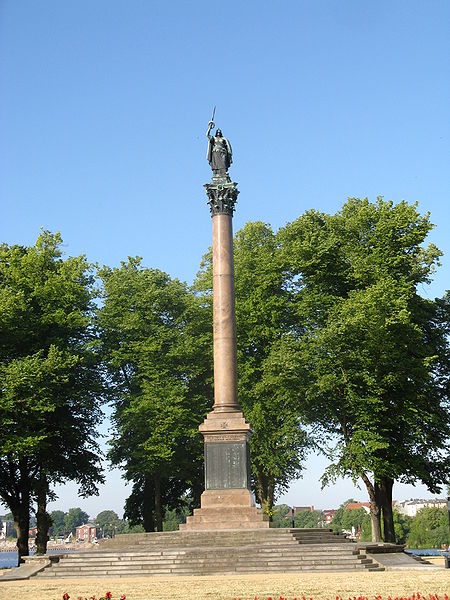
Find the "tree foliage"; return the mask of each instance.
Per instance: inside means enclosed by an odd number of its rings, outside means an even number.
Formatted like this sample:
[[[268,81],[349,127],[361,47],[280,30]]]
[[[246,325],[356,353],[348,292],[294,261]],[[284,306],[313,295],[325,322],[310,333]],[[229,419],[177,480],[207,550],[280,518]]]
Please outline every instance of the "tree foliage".
[[[437,265],[441,253],[433,244],[423,247],[424,239],[432,227],[428,215],[420,216],[416,206],[402,202],[396,205],[379,199],[373,204],[366,200],[350,199],[336,215],[328,215],[310,210],[280,232],[285,254],[285,263],[297,288],[298,308],[297,317],[303,331],[298,343],[298,384],[306,418],[323,431],[326,439],[336,439],[334,447],[322,447],[332,461],[324,478],[324,484],[340,475],[363,479],[371,499],[374,540],[380,537],[380,509],[383,508],[385,536],[394,537],[391,496],[393,480],[411,483],[419,479],[435,492],[449,475],[449,454],[446,442],[450,433],[448,393],[448,297],[434,302],[419,297],[418,286],[428,282]]]
[[[341,521],[341,526],[343,530],[352,532],[353,528],[357,533],[358,529],[358,526],[362,527],[361,526],[367,513],[363,508],[359,508],[355,509],[348,509],[344,510]]]
[[[419,511],[415,517],[411,519],[409,532],[406,539],[408,546],[415,548],[441,548],[444,544],[447,548],[450,544],[450,534],[447,509],[441,508],[424,507]]]
[[[163,531],[176,531],[179,529],[179,525],[186,522],[186,517],[190,514],[189,503],[186,503],[185,505],[178,508],[171,509],[167,509],[165,512],[163,524]]]
[[[276,528],[286,528],[292,526],[291,513],[291,507],[285,504],[284,504],[274,506],[272,512],[271,527]]]
[[[373,539],[399,540],[408,535],[409,523],[391,511],[393,482],[423,482],[435,493],[450,477],[449,435],[450,295],[434,301],[420,297],[421,286],[429,282],[442,254],[433,244],[423,245],[432,227],[429,215],[420,215],[416,205],[352,198],[334,216],[311,210],[275,233],[267,224],[249,222],[234,239],[239,401],[255,432],[251,440],[252,485],[261,504],[283,524],[273,507],[275,498],[301,475],[303,458],[313,444],[331,459],[322,482],[326,485],[340,475],[363,480],[370,496]],[[26,554],[30,505],[36,500],[40,550],[51,520],[45,509],[53,484],[69,479],[78,481],[84,494],[93,493],[101,478],[95,429],[101,396],[107,392],[113,405],[114,434],[109,455],[133,484],[124,512],[132,524],[143,524],[146,530],[162,529],[164,514],[172,525],[188,507],[197,506],[203,485],[203,444],[197,428],[212,405],[211,254],[204,258],[194,291],[161,271],[144,268],[139,259],[130,258],[119,267],[100,269],[105,302],[96,319],[94,273],[85,257],[63,258],[60,235],[43,232],[33,247],[0,245],[0,496],[14,514],[20,555]],[[361,517],[341,510],[339,526]],[[106,392],[99,358],[106,364],[109,386]]]
[[[164,507],[176,507],[184,493],[190,492],[198,503],[203,481],[203,447],[198,427],[212,403],[211,346],[210,323],[203,318],[204,311],[200,300],[188,290],[186,285],[160,271],[141,267],[139,259],[131,259],[114,269],[104,268],[100,273],[104,287],[104,305],[100,313],[100,324],[102,331],[102,346],[113,388],[114,398],[113,420],[115,431],[109,455],[113,463],[122,467],[128,480],[133,481],[133,490],[126,506],[126,515],[134,523],[144,523],[145,530],[153,530],[155,517],[158,530],[162,529]]]
[[[351,498],[342,503],[339,507],[335,512],[332,519],[331,525],[334,531],[339,532],[344,528],[342,524],[343,519],[346,508],[349,504],[353,504],[357,501]]]
[[[30,507],[33,499],[37,499],[38,551],[44,553],[50,520],[45,508],[51,484],[69,479],[79,482],[83,494],[93,494],[101,477],[95,428],[99,415],[99,401],[101,390],[98,356],[95,347],[95,336],[91,326],[95,306],[92,268],[83,256],[63,259],[60,235],[44,231],[32,247],[0,245],[0,378],[2,382],[0,393],[0,495],[13,514],[18,536],[19,556],[28,554],[28,532]]]
[[[55,510],[50,513],[51,527],[51,532],[53,536],[58,536],[66,532],[65,521],[65,512],[61,510]]]
[[[116,512],[112,510],[104,510],[99,513],[96,517],[94,521],[97,528],[97,537],[100,531],[103,538],[107,536],[113,537],[118,529],[119,532],[122,528],[122,522]]]
[[[324,518],[323,512],[319,510],[301,510],[295,514],[294,523],[296,528],[317,528],[321,527],[323,522]]]
[[[395,535],[395,540],[397,544],[406,544],[407,540],[411,527],[412,521],[412,517],[402,514],[397,510],[393,510],[393,516]]]
[[[64,525],[67,532],[75,533],[76,528],[89,522],[89,515],[80,508],[75,506],[74,508],[70,508],[68,512],[64,515]]]

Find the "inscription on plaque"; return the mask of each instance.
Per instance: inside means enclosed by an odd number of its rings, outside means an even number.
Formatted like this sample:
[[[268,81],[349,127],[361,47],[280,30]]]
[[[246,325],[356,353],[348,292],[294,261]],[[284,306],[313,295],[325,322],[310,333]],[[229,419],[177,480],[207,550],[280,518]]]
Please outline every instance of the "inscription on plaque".
[[[209,434],[204,434],[204,439],[206,443],[223,442],[246,442],[248,438],[246,434],[232,433],[227,433],[221,434],[211,433]]]
[[[206,489],[240,489],[245,488],[250,489],[250,469],[249,448],[247,442],[227,443],[205,443],[205,475]]]

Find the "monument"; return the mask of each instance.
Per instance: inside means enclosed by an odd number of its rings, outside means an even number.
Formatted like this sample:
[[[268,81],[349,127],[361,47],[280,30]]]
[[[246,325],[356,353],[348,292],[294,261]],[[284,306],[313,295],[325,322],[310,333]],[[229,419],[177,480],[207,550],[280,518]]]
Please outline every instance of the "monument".
[[[204,438],[205,472],[205,490],[201,497],[201,509],[194,509],[194,515],[187,518],[186,524],[179,527],[183,530],[269,528],[269,522],[263,519],[262,511],[257,510],[251,488],[249,444],[252,428],[245,420],[238,401],[234,274],[232,219],[238,194],[237,184],[231,181],[228,170],[232,162],[232,152],[231,145],[218,128],[214,136],[210,133],[214,128],[214,112],[207,131],[208,145],[207,158],[212,170],[212,182],[205,185],[213,226],[213,316],[214,372],[214,407],[199,428]]]

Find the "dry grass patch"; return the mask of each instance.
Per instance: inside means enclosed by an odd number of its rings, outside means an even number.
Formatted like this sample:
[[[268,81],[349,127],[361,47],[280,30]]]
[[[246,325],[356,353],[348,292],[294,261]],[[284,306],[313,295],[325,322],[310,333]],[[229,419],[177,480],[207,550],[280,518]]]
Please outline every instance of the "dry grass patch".
[[[390,595],[407,597],[418,592],[428,598],[429,593],[437,594],[443,599],[445,593],[450,593],[450,570],[443,570],[419,571],[356,572],[285,574],[215,576],[199,577],[95,578],[44,580],[35,579],[13,582],[0,582],[0,600],[61,600],[63,593],[68,592],[72,600],[76,600],[80,596],[84,599],[95,594],[98,598],[104,595],[106,591],[112,591],[112,600],[119,600],[121,594],[125,594],[128,600],[232,600],[237,597],[243,600],[254,600],[255,595],[261,600],[266,600],[269,596],[276,600],[281,596],[291,600],[295,597],[299,599],[304,595],[315,600],[335,599],[337,594],[345,600],[349,597],[364,595],[371,599],[378,595],[386,598]]]

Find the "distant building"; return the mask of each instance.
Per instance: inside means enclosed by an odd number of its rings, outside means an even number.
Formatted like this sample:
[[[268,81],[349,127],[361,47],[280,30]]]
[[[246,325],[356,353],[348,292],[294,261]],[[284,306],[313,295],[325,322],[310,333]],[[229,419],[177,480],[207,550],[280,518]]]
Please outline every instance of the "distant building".
[[[419,511],[423,508],[447,508],[447,501],[444,499],[414,499],[408,500],[401,502],[397,502],[395,505],[399,512],[403,514],[411,517],[415,517]]]
[[[324,516],[324,524],[327,525],[331,524],[332,521],[335,513],[336,513],[336,509],[324,509],[322,512]]]
[[[353,502],[355,503],[350,503],[346,505],[344,510],[356,510],[362,508],[368,513],[370,513],[370,503],[368,502]]]
[[[80,525],[80,526],[76,528],[76,532],[75,536],[77,541],[88,542],[93,542],[96,538],[96,528],[95,524],[91,523]]]
[[[310,512],[314,512],[314,507],[313,505],[311,506],[304,506],[292,507],[289,511],[285,516],[286,520],[290,520],[292,517],[292,512],[294,513],[294,517],[296,516],[295,515],[301,512],[307,511]]]
[[[301,512],[305,511],[314,512],[314,505],[310,505],[312,506],[303,506],[293,507],[294,511],[294,515]]]

